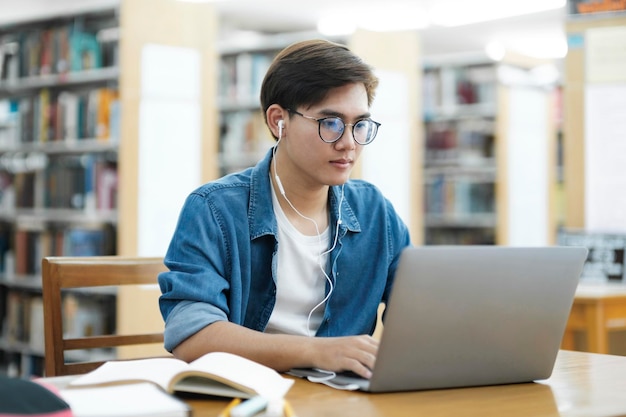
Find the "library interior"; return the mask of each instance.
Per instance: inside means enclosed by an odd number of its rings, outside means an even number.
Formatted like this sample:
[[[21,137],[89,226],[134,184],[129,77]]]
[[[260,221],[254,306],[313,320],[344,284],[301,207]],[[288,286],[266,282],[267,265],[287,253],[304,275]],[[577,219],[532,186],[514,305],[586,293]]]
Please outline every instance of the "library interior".
[[[626,370],[626,247],[626,80],[626,2],[611,0],[549,0],[518,2],[438,0],[353,1],[219,0],[0,0],[0,374],[13,378],[45,377],[45,329],[42,289],[43,257],[164,257],[186,196],[199,185],[256,164],[275,143],[260,109],[259,94],[265,72],[278,52],[295,41],[322,37],[346,45],[374,68],[380,82],[371,112],[382,125],[375,140],[364,152],[352,175],[374,183],[387,196],[409,228],[413,245],[562,246],[583,246],[589,249],[565,330],[557,365],[564,369],[575,360],[569,351],[595,354],[594,360]],[[157,285],[136,288],[64,291],[63,296],[63,333],[75,337],[141,331],[160,332],[164,326],[157,306]],[[73,351],[68,361],[123,359],[125,348]],[[555,415],[567,415],[567,402],[553,383],[551,397]],[[425,407],[435,407],[436,395],[425,393]],[[491,407],[487,394],[474,397],[482,407]],[[626,404],[610,403],[622,415],[626,415]],[[556,384],[566,385],[568,374],[561,372]],[[305,390],[297,385],[294,407]],[[348,401],[335,392],[330,402]]]

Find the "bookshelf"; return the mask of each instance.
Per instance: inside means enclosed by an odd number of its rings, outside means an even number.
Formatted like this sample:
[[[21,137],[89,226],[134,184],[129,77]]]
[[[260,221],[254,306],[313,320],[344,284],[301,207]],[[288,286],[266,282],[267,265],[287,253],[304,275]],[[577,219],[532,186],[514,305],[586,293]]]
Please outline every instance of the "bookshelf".
[[[497,90],[496,66],[491,63],[476,62],[456,65],[427,65],[424,71],[424,113],[425,135],[424,170],[425,244],[494,244],[497,218],[496,211],[496,134]]]
[[[170,225],[178,216],[179,206],[168,205],[167,201],[183,202],[175,192],[187,192],[202,182],[217,177],[217,121],[215,101],[216,55],[213,47],[217,23],[212,6],[165,0],[122,0],[106,7],[75,10],[0,26],[0,50],[3,54],[0,94],[0,373],[22,376],[41,375],[43,367],[41,296],[40,258],[47,255],[93,255],[162,256],[171,236]],[[148,332],[151,326],[162,329],[155,291],[143,289],[138,293],[77,291],[67,295],[67,309],[75,311],[75,321],[66,327],[77,335],[114,329],[116,333],[131,333],[135,327]],[[173,53],[187,58],[198,87],[192,97],[169,96],[191,85],[181,78],[185,62],[174,62],[182,71],[158,72],[168,65],[142,65],[146,57],[169,58]],[[154,114],[145,110],[163,110],[166,103],[192,110],[178,115],[196,114],[193,126],[196,162],[177,150],[190,148],[186,142],[190,118],[162,117],[154,123]],[[161,149],[168,144],[173,147],[155,167],[152,160],[140,159],[140,149]],[[149,181],[161,187],[158,197],[145,192]],[[125,351],[103,352],[104,358],[125,356]],[[161,222],[146,225],[158,208]],[[190,167],[197,167],[193,182],[188,182]],[[146,240],[151,240],[156,246],[144,247]],[[50,50],[40,46],[50,39]],[[71,40],[62,41],[64,32]],[[156,82],[164,88],[155,91]]]
[[[228,40],[223,40],[218,43],[218,52],[220,57],[218,87],[218,101],[220,122],[219,147],[219,170],[220,175],[238,171],[256,164],[275,143],[265,123],[263,114],[260,108],[260,90],[264,75],[275,55],[281,50],[292,43],[307,39],[320,37],[318,33],[304,32],[273,34],[258,33],[252,38]]]
[[[555,239],[553,190],[556,168],[554,152],[556,130],[553,121],[553,85],[543,85],[534,78],[532,69],[537,63],[526,63],[522,58],[498,63],[478,55],[425,60],[424,70],[423,107],[425,136],[424,147],[424,244],[544,245]]]
[[[58,15],[0,28],[0,48],[3,52],[0,76],[0,240],[0,372],[20,376],[41,375],[43,367],[43,322],[40,269],[41,257],[51,255],[108,255],[116,253],[119,125],[120,120],[118,79],[117,38],[113,35],[118,25],[117,9],[101,8],[66,16]],[[82,318],[68,324],[77,334],[94,331],[106,324],[105,310],[93,308],[94,303],[108,305],[115,300],[109,293],[96,297],[67,297]]]

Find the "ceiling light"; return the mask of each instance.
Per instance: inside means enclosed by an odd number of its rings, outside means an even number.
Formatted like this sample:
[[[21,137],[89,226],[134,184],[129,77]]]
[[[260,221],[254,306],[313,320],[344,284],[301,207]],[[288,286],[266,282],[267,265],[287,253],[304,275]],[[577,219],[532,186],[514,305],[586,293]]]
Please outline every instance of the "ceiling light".
[[[503,59],[505,55],[506,51],[505,47],[501,42],[497,41],[490,41],[485,47],[485,52],[489,58],[495,61],[499,61]]]
[[[356,30],[356,25],[353,23],[343,15],[338,16],[334,14],[322,18],[318,21],[317,26],[317,30],[322,34],[326,36],[339,36],[350,35]]]
[[[368,9],[363,9],[359,10],[359,17],[356,25],[364,29],[381,32],[424,29],[429,26],[429,20],[426,11],[410,4],[390,6],[390,5],[372,7]]]
[[[527,33],[521,34],[517,37],[513,37],[503,40],[506,44],[508,49],[522,55],[538,59],[557,59],[564,58],[567,54],[568,49],[566,35],[561,32],[544,32],[531,35]]]
[[[529,0],[518,2],[513,2],[498,0],[479,0],[470,2],[440,2],[435,5],[431,11],[430,16],[432,24],[449,27],[454,26],[460,26],[475,23],[540,12],[565,7],[567,0]]]
[[[321,18],[318,22],[317,27],[319,32],[327,36],[336,35],[348,35],[354,32],[357,27],[368,30],[380,32],[410,30],[417,30],[426,28],[429,24],[427,13],[423,10],[408,2],[400,4],[386,5],[382,6],[378,5],[364,5],[355,10],[351,9],[343,11],[336,8],[329,14]]]

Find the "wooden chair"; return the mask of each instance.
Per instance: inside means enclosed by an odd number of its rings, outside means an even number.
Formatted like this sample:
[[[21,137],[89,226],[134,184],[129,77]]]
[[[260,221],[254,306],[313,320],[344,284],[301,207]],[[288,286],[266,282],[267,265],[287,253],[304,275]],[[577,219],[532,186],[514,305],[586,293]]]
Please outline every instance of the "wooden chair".
[[[109,256],[99,257],[47,257],[42,259],[42,283],[45,336],[45,376],[56,376],[86,373],[101,365],[104,361],[96,361],[73,363],[67,363],[65,356],[66,351],[82,349],[91,349],[163,343],[163,333],[153,333],[125,335],[100,335],[66,339],[64,336],[62,291],[72,288],[135,285],[156,284],[158,273],[167,270],[161,258]]]

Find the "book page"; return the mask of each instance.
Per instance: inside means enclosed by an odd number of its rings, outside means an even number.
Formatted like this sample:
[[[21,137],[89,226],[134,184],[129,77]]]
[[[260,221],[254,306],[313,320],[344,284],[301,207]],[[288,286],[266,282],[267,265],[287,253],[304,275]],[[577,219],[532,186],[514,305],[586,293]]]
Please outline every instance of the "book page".
[[[103,385],[119,383],[125,383],[141,381],[150,381],[155,383],[167,392],[170,381],[174,375],[188,368],[188,364],[181,360],[173,358],[151,358],[144,359],[121,361],[109,361],[96,369],[78,378],[69,384],[74,387],[93,385]]]
[[[291,387],[294,381],[283,377],[273,369],[240,356],[222,352],[215,352],[203,356],[190,363],[190,368],[201,371],[207,371],[217,376],[222,377],[224,381],[230,381],[234,384],[244,387],[248,387],[258,394],[265,397],[272,398],[282,398]]]
[[[74,416],[79,417],[110,417],[114,416],[135,417],[147,416],[154,417],[177,417],[190,416],[191,412],[188,405],[175,397],[164,392],[151,383],[140,383],[127,385],[74,389],[65,389],[60,391],[61,397],[69,404]]]
[[[70,383],[69,387],[78,387],[104,385],[125,384],[146,381],[154,382],[167,392],[180,391],[203,393],[215,395],[236,396],[247,397],[245,393],[261,395],[270,398],[282,398],[292,385],[294,381],[283,377],[273,369],[237,355],[220,352],[207,353],[189,364],[181,360],[173,358],[155,358],[107,362],[98,368],[78,378]],[[203,381],[197,377],[201,373],[207,375],[207,379],[213,379],[243,392],[237,393],[232,390],[226,391],[222,384]]]
[[[231,381],[221,382],[224,378],[211,376],[211,379],[206,377],[194,376],[195,371],[191,371],[191,376],[183,376],[183,378],[175,382],[172,389],[173,393],[179,392],[186,393],[192,393],[209,395],[218,397],[237,398],[251,398],[257,395],[254,391],[247,387],[239,386]]]

